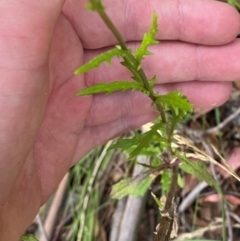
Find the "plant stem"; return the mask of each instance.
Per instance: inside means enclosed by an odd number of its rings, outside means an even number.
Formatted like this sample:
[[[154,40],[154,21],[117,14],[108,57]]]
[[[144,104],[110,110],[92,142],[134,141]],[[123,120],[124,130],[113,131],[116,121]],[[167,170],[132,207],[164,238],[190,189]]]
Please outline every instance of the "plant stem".
[[[175,216],[175,205],[176,205],[174,201],[177,189],[178,168],[178,165],[175,165],[172,170],[172,176],[171,183],[170,187],[165,206],[164,210],[162,212],[162,217],[160,225],[158,229],[157,234],[154,241],[168,241],[170,238],[172,228]]]
[[[139,68],[139,63],[131,52],[128,52],[128,49],[124,40],[119,32],[103,9],[97,9],[97,11],[104,22],[116,38],[118,42],[122,49],[128,53],[123,58],[131,67],[130,71],[134,74],[138,81],[140,80],[145,88],[148,92],[148,95],[154,104],[156,101],[156,96],[152,88],[149,84],[148,80],[145,73],[142,68]],[[172,168],[172,178],[170,187],[166,202],[165,208],[164,208],[161,222],[156,236],[155,241],[167,241],[170,239],[171,231],[173,226],[175,209],[175,203],[174,201],[177,188],[178,168],[178,162]],[[163,107],[161,103],[157,103],[156,106],[159,113],[161,117],[162,121],[165,125],[168,136],[169,141],[168,156],[169,161],[168,164],[170,163],[170,160],[173,153],[171,146],[171,139],[172,135],[171,128],[167,124],[167,120],[165,112]]]
[[[118,41],[120,46],[121,46],[122,49],[127,51],[128,49],[121,35],[110,19],[107,14],[106,14],[104,10],[98,9],[100,10],[97,10],[100,16],[106,25],[111,31],[114,35]]]
[[[138,69],[138,67],[139,63],[131,53],[128,53],[125,58],[124,56],[125,61],[126,61],[132,65],[133,68],[134,66],[134,73],[138,73],[139,76],[145,88],[149,93],[149,97],[150,97],[153,103],[155,103],[156,99],[156,97],[152,89],[149,85],[148,79],[147,79],[146,75],[142,69],[143,68]],[[127,51],[128,49],[121,35],[108,16],[104,10],[101,9],[97,10],[97,11],[102,19],[106,25],[117,39],[119,44],[123,50]],[[159,112],[163,123],[165,123],[167,122],[165,113],[163,109],[163,107],[161,103],[157,103],[159,104],[156,104],[157,109]]]

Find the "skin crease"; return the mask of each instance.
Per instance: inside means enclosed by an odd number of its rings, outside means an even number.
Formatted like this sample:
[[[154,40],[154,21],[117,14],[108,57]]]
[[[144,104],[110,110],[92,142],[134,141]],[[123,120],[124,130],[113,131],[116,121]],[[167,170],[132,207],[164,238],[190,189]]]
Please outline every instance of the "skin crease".
[[[115,93],[109,96],[100,95],[77,98],[75,93],[86,86],[103,81],[107,82],[117,79],[128,79],[130,74],[119,65],[119,60],[114,59],[112,69],[105,65],[82,76],[74,76],[73,73],[76,68],[100,52],[117,43],[96,13],[91,13],[83,7],[86,2],[81,0],[47,0],[37,1],[21,0],[0,1],[1,20],[0,25],[0,117],[0,240],[17,241],[21,235],[34,218],[40,206],[50,197],[69,168],[93,148],[122,133],[139,126],[154,118],[155,114],[148,99],[137,92]],[[234,39],[240,29],[240,19],[236,10],[226,4],[208,0],[168,0],[117,1],[105,0],[104,3],[111,18],[132,48],[136,48],[143,35],[149,28],[152,11],[157,12],[160,27],[157,38],[163,41],[158,45],[152,46],[153,55],[145,59],[144,64],[148,76],[157,75],[156,90],[162,93],[181,88],[196,107],[207,109],[225,103],[231,92],[231,81],[240,78],[239,58],[240,42]]]

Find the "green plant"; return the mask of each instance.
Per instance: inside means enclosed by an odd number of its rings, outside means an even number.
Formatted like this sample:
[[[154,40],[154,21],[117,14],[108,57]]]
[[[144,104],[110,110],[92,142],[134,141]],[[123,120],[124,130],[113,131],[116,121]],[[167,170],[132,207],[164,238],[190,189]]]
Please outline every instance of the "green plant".
[[[208,161],[208,157],[174,132],[178,124],[186,119],[192,110],[192,106],[184,95],[179,91],[174,91],[164,95],[154,92],[153,87],[156,80],[156,75],[148,79],[142,67],[142,60],[147,56],[151,54],[148,50],[148,46],[159,43],[155,40],[155,36],[158,30],[157,17],[155,13],[153,13],[152,25],[148,33],[144,34],[141,45],[137,49],[135,53],[127,47],[121,35],[111,21],[105,11],[105,8],[100,0],[91,0],[87,6],[89,10],[97,12],[118,41],[118,45],[113,49],[102,54],[96,57],[76,70],[75,74],[82,74],[94,68],[97,68],[101,63],[106,62],[110,64],[113,57],[117,57],[123,60],[121,64],[131,72],[133,76],[131,80],[120,80],[105,84],[101,83],[84,89],[78,92],[77,96],[89,95],[101,93],[111,94],[116,91],[139,91],[148,96],[159,115],[150,129],[146,132],[141,134],[137,133],[134,137],[126,139],[120,139],[110,148],[119,148],[129,153],[129,159],[134,160],[139,154],[153,157],[148,165],[144,165],[148,170],[138,176],[120,181],[112,188],[112,197],[119,199],[127,195],[141,196],[148,189],[154,179],[162,172],[164,172],[162,181],[168,183],[165,191],[168,192],[164,201],[159,199],[153,194],[155,200],[159,207],[161,215],[161,221],[158,227],[156,238],[157,241],[166,241],[175,236],[174,229],[176,203],[175,205],[176,194],[179,176],[179,168],[196,176],[199,180],[203,180],[213,187],[219,192],[219,186],[213,177],[208,171],[204,162]],[[201,160],[197,162],[191,160],[192,156]],[[183,151],[182,147],[188,147],[188,153]]]
[[[228,0],[227,2],[231,5],[238,9],[239,11],[240,7],[240,2],[239,4],[238,0]]]
[[[39,241],[33,236],[35,235],[29,234],[24,234],[21,238],[22,241]]]

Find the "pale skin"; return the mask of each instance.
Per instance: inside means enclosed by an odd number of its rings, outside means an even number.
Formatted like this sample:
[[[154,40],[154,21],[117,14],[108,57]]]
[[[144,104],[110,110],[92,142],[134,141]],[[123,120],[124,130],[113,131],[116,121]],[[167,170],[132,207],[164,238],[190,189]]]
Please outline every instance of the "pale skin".
[[[88,12],[84,6],[87,1],[77,0],[43,0],[39,1],[25,0],[0,0],[1,17],[0,28],[0,157],[0,240],[17,241],[36,215],[40,206],[51,196],[68,169],[93,148],[122,133],[135,128],[153,119],[156,115],[150,105],[150,101],[139,93],[117,93],[107,96],[102,95],[82,97],[76,97],[75,93],[86,86],[96,83],[130,78],[130,74],[119,65],[118,60],[114,60],[112,69],[105,65],[83,76],[76,76],[72,73],[81,64],[102,51],[104,47],[108,48],[118,43],[96,14]],[[240,19],[236,10],[226,4],[208,0],[165,0],[119,1],[106,0],[107,11],[127,42],[135,48],[150,25],[152,11],[156,12],[159,19],[159,31],[157,38],[164,41],[151,48],[154,55],[145,59],[144,65],[148,76],[158,75],[156,89],[162,93],[181,88],[195,106],[202,109],[208,109],[221,104],[227,100],[231,92],[231,81],[240,79],[240,41],[235,39],[240,29]]]

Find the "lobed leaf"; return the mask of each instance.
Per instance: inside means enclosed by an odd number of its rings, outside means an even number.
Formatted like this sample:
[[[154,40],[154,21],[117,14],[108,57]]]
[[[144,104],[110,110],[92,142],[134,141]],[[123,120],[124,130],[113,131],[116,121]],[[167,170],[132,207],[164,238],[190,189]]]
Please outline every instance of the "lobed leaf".
[[[142,177],[138,177],[142,174],[140,174],[136,176],[136,177],[124,179],[119,182],[113,186],[111,193],[111,197],[114,199],[118,199],[119,200],[128,195],[133,195],[134,197],[138,197],[143,196],[150,186],[155,177],[154,175],[150,175]]]
[[[123,151],[127,151],[130,155],[130,159],[134,159],[136,156],[140,154],[146,156],[154,156],[162,152],[162,148],[163,150],[168,144],[168,140],[163,136],[166,134],[164,129],[162,123],[155,123],[157,124],[151,126],[150,130],[142,134],[138,133],[134,133],[136,134],[131,138],[122,139],[118,139],[117,142],[112,145],[109,149],[114,149],[119,148]],[[158,132],[160,129],[162,133]]]
[[[184,115],[180,114],[176,115],[174,111],[172,113],[171,121],[170,119],[169,125],[170,129],[169,130],[171,134],[171,136],[172,136],[178,124],[184,120],[185,117],[186,119],[186,115],[182,116]]]
[[[156,100],[155,103],[161,103],[166,109],[168,108],[174,111],[175,115],[177,116],[181,112],[185,115],[192,111],[192,106],[191,104],[186,97],[182,95],[181,91],[173,91],[165,95],[159,95]]]
[[[149,32],[144,34],[143,39],[143,40],[140,47],[136,50],[136,58],[140,63],[145,55],[149,55],[152,53],[147,50],[147,48],[151,45],[156,44],[159,42],[155,40],[155,36],[158,31],[158,29],[157,16],[155,12],[154,13],[152,18],[152,22],[151,27]]]
[[[199,181],[203,181],[207,182],[210,186],[212,186],[217,190],[219,190],[219,188],[218,184],[214,178],[208,171],[204,162],[202,161],[193,161],[189,160],[186,156],[176,154],[182,162],[179,167],[186,172],[191,174],[197,177]]]
[[[103,93],[109,94],[118,91],[124,91],[129,90],[136,91],[136,90],[144,93],[148,93],[147,92],[144,87],[144,86],[139,83],[132,82],[126,81],[114,81],[116,82],[108,83],[100,83],[86,88],[82,90],[77,93],[77,96],[90,95],[94,94]]]
[[[79,67],[75,72],[75,74],[82,74],[94,68],[97,68],[101,63],[106,62],[110,64],[113,57],[118,56],[116,57],[125,56],[128,52],[129,54],[130,50],[127,51],[123,50],[118,46],[117,47],[113,49],[99,55],[94,58],[85,64]]]
[[[168,145],[168,141],[167,138],[163,137],[158,131],[163,128],[162,123],[158,123],[151,126],[151,129],[145,133],[141,135],[141,139],[139,143],[136,147],[130,154],[130,158],[132,159],[136,157],[140,154],[146,149],[147,149],[150,147],[151,143],[157,142],[163,146]]]
[[[111,145],[109,149],[116,149],[118,148],[124,151],[125,151],[130,148],[137,145],[140,142],[141,138],[141,134],[137,133],[135,133],[134,137],[130,138],[120,139],[116,140],[118,141],[112,145]]]

